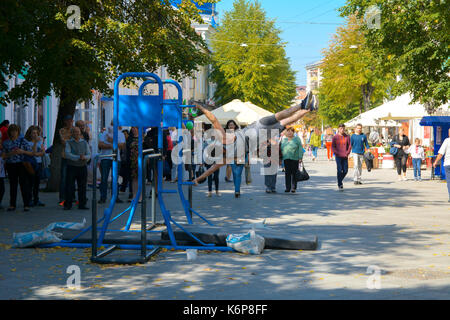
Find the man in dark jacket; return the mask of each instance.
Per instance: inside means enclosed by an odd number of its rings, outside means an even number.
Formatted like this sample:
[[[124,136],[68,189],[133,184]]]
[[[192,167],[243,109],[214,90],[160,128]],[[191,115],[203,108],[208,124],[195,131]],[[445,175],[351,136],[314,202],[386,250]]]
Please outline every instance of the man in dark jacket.
[[[86,207],[87,199],[86,195],[87,175],[87,162],[91,159],[91,154],[89,146],[85,140],[81,138],[81,132],[79,127],[72,127],[72,138],[66,142],[65,153],[65,157],[67,161],[67,177],[66,198],[64,204],[64,210],[70,210],[72,206],[72,198],[74,193],[75,181],[77,182],[78,189],[79,209],[90,209]]]

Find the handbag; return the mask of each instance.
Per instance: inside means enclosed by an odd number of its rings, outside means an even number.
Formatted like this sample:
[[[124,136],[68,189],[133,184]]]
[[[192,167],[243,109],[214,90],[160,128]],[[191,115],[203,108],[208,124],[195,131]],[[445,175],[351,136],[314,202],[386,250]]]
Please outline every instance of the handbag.
[[[204,172],[204,170],[203,166],[199,166],[199,167],[196,172],[195,174],[196,178],[200,177]]]
[[[299,165],[299,167],[297,171],[296,170],[295,179],[297,181],[305,181],[309,180],[310,177],[305,168],[302,161],[301,161]]]

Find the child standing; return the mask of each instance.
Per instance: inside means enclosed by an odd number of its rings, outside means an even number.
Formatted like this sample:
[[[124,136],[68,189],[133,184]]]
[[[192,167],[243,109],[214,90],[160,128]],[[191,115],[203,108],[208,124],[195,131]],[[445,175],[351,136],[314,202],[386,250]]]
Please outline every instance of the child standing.
[[[421,166],[422,160],[424,160],[425,159],[424,150],[420,143],[421,142],[419,138],[416,138],[413,145],[412,144],[407,152],[411,154],[413,167],[414,171],[414,180],[417,181],[421,181]]]

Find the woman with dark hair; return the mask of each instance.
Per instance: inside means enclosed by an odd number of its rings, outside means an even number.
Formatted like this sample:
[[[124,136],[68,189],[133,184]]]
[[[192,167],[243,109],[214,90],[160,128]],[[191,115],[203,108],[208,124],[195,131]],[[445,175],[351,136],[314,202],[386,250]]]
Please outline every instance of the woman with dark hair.
[[[237,129],[239,128],[239,127],[235,121],[231,119],[227,121],[225,128],[226,132],[228,130],[233,132]],[[226,172],[225,181],[227,182],[231,182],[232,169],[231,165],[227,165],[226,168]]]
[[[394,157],[398,175],[398,181],[407,181],[406,174],[406,167],[408,156],[408,154],[406,153],[410,146],[410,142],[408,137],[404,133],[404,129],[400,127],[398,135],[393,138],[392,143],[394,147],[398,148],[398,150]],[[403,178],[402,175],[402,170],[403,172]]]
[[[25,135],[25,139],[28,143],[33,151],[35,156],[34,174],[27,174],[29,180],[29,184],[31,191],[32,200],[30,204],[31,207],[36,206],[46,206],[41,202],[39,200],[39,192],[40,180],[43,168],[42,167],[42,158],[45,153],[45,149],[43,149],[43,143],[40,136],[40,131],[39,127],[35,126],[30,126],[27,131]]]
[[[24,155],[31,156],[35,156],[30,146],[23,137],[20,137],[20,127],[12,123],[8,128],[8,135],[9,139],[3,142],[3,148],[4,152],[3,154],[6,164],[6,171],[7,171],[10,184],[10,205],[7,211],[13,211],[16,209],[17,195],[17,187],[20,186],[24,207],[24,211],[29,211],[29,207],[31,198],[31,194],[28,182],[26,170],[24,163]]]

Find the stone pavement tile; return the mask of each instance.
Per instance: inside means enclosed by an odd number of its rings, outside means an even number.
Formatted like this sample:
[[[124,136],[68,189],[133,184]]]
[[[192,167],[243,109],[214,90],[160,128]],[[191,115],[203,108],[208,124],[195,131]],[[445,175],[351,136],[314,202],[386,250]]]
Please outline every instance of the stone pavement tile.
[[[418,183],[411,181],[397,182],[395,170],[379,169],[371,172],[363,171],[363,186],[355,186],[352,182],[352,168],[344,182],[344,193],[336,189],[336,163],[324,161],[324,151],[320,150],[318,162],[304,161],[311,178],[308,182],[299,183],[298,194],[284,194],[284,175],[280,170],[277,181],[278,194],[266,194],[258,166],[252,167],[253,184],[242,186],[242,197],[236,200],[233,195],[233,184],[223,182],[224,170],[220,174],[221,197],[206,198],[207,186],[202,185],[194,189],[194,209],[217,225],[257,223],[266,219],[267,223],[285,230],[318,235],[321,247],[316,251],[288,251],[266,250],[259,257],[235,253],[199,252],[197,260],[187,262],[185,252],[169,251],[160,253],[150,262],[141,266],[101,266],[89,263],[89,249],[11,249],[12,233],[38,230],[55,221],[81,222],[85,217],[90,224],[90,212],[75,210],[67,212],[57,205],[57,193],[41,193],[41,199],[47,207],[33,209],[26,213],[19,210],[13,213],[0,210],[0,299],[223,299],[227,300],[258,299],[448,299],[450,279],[445,272],[450,271],[449,248],[450,241],[446,184],[428,180]],[[70,290],[67,286],[67,267],[75,264],[81,269],[81,290]],[[367,289],[367,268],[373,264],[381,269],[381,290]],[[187,220],[176,195],[167,195],[167,204],[174,218],[183,223]],[[117,212],[126,208],[128,203],[117,205]],[[115,226],[123,225],[127,217],[122,217]],[[139,227],[139,217],[136,217],[132,226]],[[106,204],[98,207],[100,216]],[[202,223],[198,217],[194,217],[194,223]],[[157,221],[163,220],[158,209]],[[7,187],[5,199],[10,195]]]

